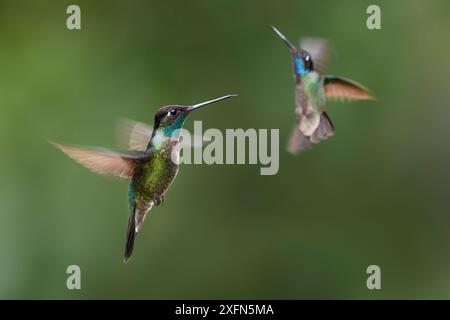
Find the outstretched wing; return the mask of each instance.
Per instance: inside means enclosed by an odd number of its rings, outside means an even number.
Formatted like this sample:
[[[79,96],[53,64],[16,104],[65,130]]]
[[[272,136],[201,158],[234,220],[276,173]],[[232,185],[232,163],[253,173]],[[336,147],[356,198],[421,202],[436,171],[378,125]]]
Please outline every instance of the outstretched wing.
[[[123,178],[129,178],[134,174],[136,166],[139,160],[148,157],[149,155],[143,152],[123,153],[115,152],[104,149],[97,149],[81,148],[50,142],[56,147],[76,161],[96,173],[115,176]]]
[[[319,73],[323,74],[325,70],[328,63],[329,53],[330,49],[329,47],[329,43],[326,39],[320,38],[310,37],[300,38],[300,47],[306,51],[311,55],[314,67]]]
[[[339,100],[371,100],[375,99],[372,93],[365,87],[358,83],[348,79],[339,77],[331,76],[326,76],[324,80],[324,85],[325,95],[328,100],[332,99]]]
[[[142,151],[146,150],[151,138],[153,130],[153,127],[147,124],[128,119],[121,119],[119,122],[117,136],[120,147],[129,150]]]

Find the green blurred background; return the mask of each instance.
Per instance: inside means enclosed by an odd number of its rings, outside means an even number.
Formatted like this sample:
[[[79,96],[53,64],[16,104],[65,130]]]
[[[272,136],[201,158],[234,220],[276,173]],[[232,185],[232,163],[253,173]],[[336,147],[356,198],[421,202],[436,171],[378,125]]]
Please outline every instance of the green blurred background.
[[[450,217],[449,210],[450,164],[449,107],[450,2],[446,1],[235,1],[26,1],[0,1],[0,281],[0,298],[120,298],[159,299],[242,298],[263,299],[338,298],[343,299],[450,298]],[[259,176],[259,165],[184,165],[167,195],[165,205],[152,211],[138,237],[133,258],[126,266],[122,261],[127,216],[126,181],[96,176],[48,144],[46,139],[82,145],[115,146],[115,125],[118,118],[125,117],[151,123],[156,108],[169,103],[190,104],[230,93],[239,93],[239,97],[191,116],[186,127],[192,128],[192,120],[203,120],[203,128],[280,128],[280,168],[278,176]],[[294,42],[301,35],[328,37],[334,46],[328,72],[356,79],[373,90],[379,99],[374,102],[330,103],[328,109],[337,129],[336,136],[295,158],[283,150],[294,121],[294,86],[288,50],[268,26],[275,25]],[[66,30],[66,6],[76,3],[82,8],[82,31]],[[366,287],[366,267],[374,263],[382,267],[382,291],[369,291]],[[382,30],[371,31],[366,28],[366,7],[371,4],[381,5]],[[73,263],[82,267],[81,291],[66,289],[66,268]]]

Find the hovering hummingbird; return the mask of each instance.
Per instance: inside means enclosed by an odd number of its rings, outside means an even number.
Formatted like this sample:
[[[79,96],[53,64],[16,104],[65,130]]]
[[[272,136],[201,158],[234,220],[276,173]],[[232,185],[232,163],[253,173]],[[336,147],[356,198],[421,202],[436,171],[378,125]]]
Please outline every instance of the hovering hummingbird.
[[[296,84],[296,112],[298,123],[295,125],[288,144],[288,151],[294,154],[310,147],[312,143],[316,144],[334,134],[335,128],[325,110],[326,101],[334,99],[339,100],[370,100],[374,98],[371,92],[361,84],[345,78],[323,74],[328,52],[328,45],[326,40],[318,38],[306,38],[301,40],[300,49],[296,48],[282,33],[272,26],[272,28],[288,47],[291,53],[293,63],[294,77]]]
[[[118,152],[102,149],[81,148],[54,143],[54,145],[76,161],[95,172],[125,178],[131,178],[128,191],[128,200],[130,211],[124,257],[124,262],[128,262],[133,250],[135,236],[139,231],[148,212],[152,207],[161,205],[164,201],[165,194],[178,172],[179,167],[180,137],[180,132],[187,117],[192,111],[205,106],[237,95],[228,95],[190,106],[180,105],[170,105],[161,107],[155,115],[153,129],[139,123],[135,124],[129,137],[129,146],[132,151]]]

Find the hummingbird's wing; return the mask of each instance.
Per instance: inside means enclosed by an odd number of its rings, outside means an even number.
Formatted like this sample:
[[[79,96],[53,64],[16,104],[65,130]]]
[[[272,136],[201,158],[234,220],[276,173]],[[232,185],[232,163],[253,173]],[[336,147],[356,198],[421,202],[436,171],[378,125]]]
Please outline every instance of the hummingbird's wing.
[[[329,53],[330,49],[329,47],[329,43],[326,39],[320,38],[310,37],[300,38],[300,48],[306,51],[311,55],[314,67],[319,73],[323,74],[325,70],[328,63]]]
[[[81,148],[50,142],[56,147],[76,161],[96,173],[115,176],[123,178],[130,178],[134,173],[139,160],[144,159],[150,155],[148,153],[140,152],[133,152],[121,153],[112,151],[105,149],[99,149]]]
[[[120,147],[125,149],[139,151],[145,151],[151,138],[153,130],[153,127],[147,124],[128,119],[120,119],[118,126],[117,134],[118,140]]]
[[[124,149],[138,151],[146,151],[147,147],[152,135],[153,129],[151,125],[124,118],[119,121],[117,133],[119,146]],[[182,135],[180,141],[180,148],[200,148],[210,143],[208,141],[204,141],[201,135],[193,134]],[[186,129],[182,129],[183,131],[188,132]]]
[[[371,100],[375,99],[373,95],[370,90],[358,83],[354,81],[345,78],[333,76],[325,76],[324,81],[324,85],[325,95],[328,100],[334,99],[335,100]]]

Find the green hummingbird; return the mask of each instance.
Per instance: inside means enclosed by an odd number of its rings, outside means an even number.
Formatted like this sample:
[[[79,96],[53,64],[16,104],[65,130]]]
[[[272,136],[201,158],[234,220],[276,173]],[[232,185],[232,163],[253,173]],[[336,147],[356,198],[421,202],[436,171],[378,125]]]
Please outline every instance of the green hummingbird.
[[[328,45],[326,40],[318,38],[306,38],[301,40],[299,50],[279,31],[273,25],[272,28],[279,37],[283,40],[290,50],[292,57],[294,74],[294,78],[296,83],[296,107],[295,112],[297,117],[297,121],[288,144],[288,151],[295,154],[312,146],[310,144],[315,144],[333,135],[335,130],[334,126],[325,110],[326,101],[335,99],[340,100],[370,100],[375,98],[369,90],[360,84],[348,79],[336,76],[324,75],[323,73],[328,53]]]
[[[228,95],[190,106],[182,105],[169,105],[161,107],[157,112],[154,118],[154,125],[152,130],[142,129],[142,125],[137,125],[138,129],[131,133],[129,142],[131,147],[142,145],[143,140],[147,146],[139,152],[140,147],[136,147],[134,151],[118,152],[102,149],[80,148],[51,142],[71,158],[95,172],[130,179],[128,194],[128,202],[130,210],[126,239],[124,258],[124,262],[128,261],[133,251],[135,236],[139,231],[148,212],[152,207],[161,205],[164,201],[165,194],[171,184],[174,180],[179,170],[180,132],[188,115],[195,109],[232,97],[237,95]]]

